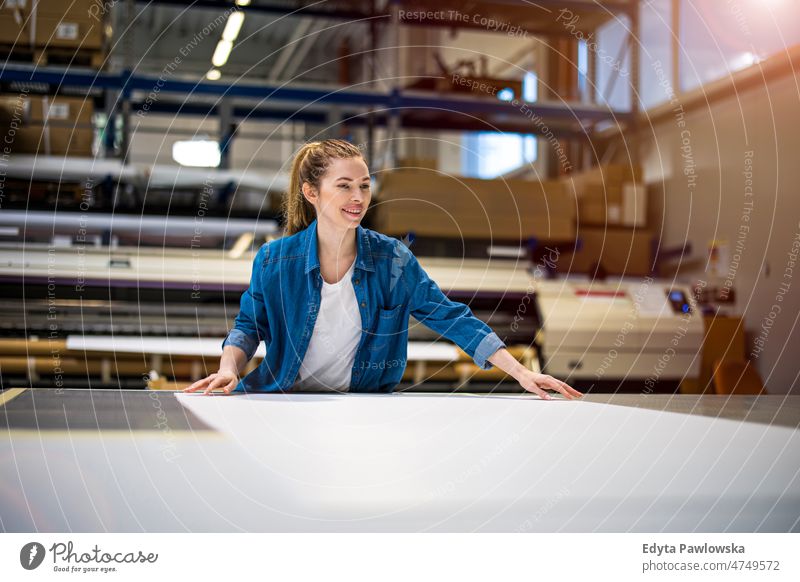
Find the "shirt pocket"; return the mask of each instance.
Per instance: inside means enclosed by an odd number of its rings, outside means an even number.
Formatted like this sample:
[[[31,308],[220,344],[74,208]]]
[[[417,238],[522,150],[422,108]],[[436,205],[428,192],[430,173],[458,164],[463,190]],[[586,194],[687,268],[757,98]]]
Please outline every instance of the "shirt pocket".
[[[393,307],[379,309],[376,320],[375,327],[368,350],[373,353],[384,350],[389,346],[398,341],[403,334],[402,324],[402,320],[405,312],[403,303]]]
[[[379,309],[379,319],[395,319],[399,318],[402,314],[403,308],[403,303],[393,307],[387,308],[383,308]]]

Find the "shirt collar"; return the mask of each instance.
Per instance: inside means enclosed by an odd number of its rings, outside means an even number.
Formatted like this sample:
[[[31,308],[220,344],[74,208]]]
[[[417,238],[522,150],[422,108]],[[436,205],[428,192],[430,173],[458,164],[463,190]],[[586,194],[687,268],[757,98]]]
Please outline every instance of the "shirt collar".
[[[366,271],[375,271],[374,267],[371,247],[366,230],[359,224],[356,228],[356,232],[357,254],[355,262],[356,267]],[[305,274],[320,267],[317,246],[317,219],[314,219],[304,231],[306,256]]]

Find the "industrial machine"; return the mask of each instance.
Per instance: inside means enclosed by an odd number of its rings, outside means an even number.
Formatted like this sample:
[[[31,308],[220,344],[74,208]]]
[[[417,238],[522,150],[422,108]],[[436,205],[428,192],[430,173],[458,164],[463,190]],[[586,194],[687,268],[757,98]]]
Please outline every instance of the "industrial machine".
[[[547,373],[581,385],[626,384],[650,392],[698,375],[703,335],[703,319],[695,300],[687,286],[647,277],[635,281],[595,282],[570,279],[538,282],[536,296],[542,319],[542,329],[539,337],[543,367]]]
[[[114,369],[134,385],[150,372],[187,382],[202,376],[214,363],[220,343],[238,310],[239,296],[249,282],[252,257],[246,252],[180,248],[71,246],[54,248],[40,244],[27,244],[24,248],[7,245],[0,249],[0,280],[18,284],[4,286],[0,323],[6,337],[29,342],[47,339],[46,345],[6,346],[3,374],[35,375],[41,383],[49,376],[55,342],[65,362],[74,357],[75,375],[101,375],[104,384],[115,384]],[[547,372],[580,388],[610,391],[674,391],[681,379],[697,376],[704,324],[689,288],[650,278],[600,282],[575,279],[548,279],[522,258],[463,259],[419,257],[423,267],[449,298],[468,304],[477,317],[487,322],[527,367]],[[500,369],[479,370],[462,351],[411,317],[409,324],[409,364],[405,380],[424,390],[439,382],[445,390],[466,386],[475,391],[509,390],[515,387]],[[269,235],[275,225],[265,225],[261,236]],[[128,368],[121,365],[127,356],[132,360]]]
[[[221,342],[238,311],[240,295],[249,283],[253,255],[235,247],[227,251],[204,248],[112,247],[62,241],[63,246],[30,243],[22,245],[0,244],[0,280],[11,283],[2,287],[0,307],[0,327],[7,339],[0,341],[0,360],[4,377],[15,381],[34,380],[43,386],[55,377],[54,368],[82,385],[139,387],[145,374],[186,383],[201,377],[218,362]],[[532,349],[536,325],[528,317],[522,325],[514,315],[518,303],[530,289],[524,261],[494,261],[471,259],[420,258],[424,268],[451,298],[469,304],[477,316],[490,323],[526,365],[538,370],[538,359]],[[476,369],[470,358],[451,343],[411,317],[409,335],[408,366],[405,380],[426,390],[449,390],[470,383],[470,389],[492,390],[504,379],[497,369],[488,372]],[[268,221],[255,225],[230,224],[227,234],[242,236],[256,232],[261,240],[274,234],[276,225]],[[172,224],[188,243],[192,233],[179,220]],[[204,235],[215,236],[217,224],[207,220]],[[94,227],[88,219],[81,228],[91,233]],[[122,220],[114,226],[115,231],[129,226]],[[145,230],[152,227],[145,219],[138,226]],[[65,229],[76,229],[81,225],[68,223]]]

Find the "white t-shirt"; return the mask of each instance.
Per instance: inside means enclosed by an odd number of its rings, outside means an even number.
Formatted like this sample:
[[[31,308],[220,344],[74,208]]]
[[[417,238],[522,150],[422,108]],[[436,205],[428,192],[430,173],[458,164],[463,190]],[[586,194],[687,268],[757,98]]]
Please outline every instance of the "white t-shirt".
[[[337,283],[330,284],[323,280],[321,292],[321,301],[318,314],[309,344],[292,391],[308,391],[329,390],[343,392],[349,390],[353,363],[362,332],[362,324],[357,300],[351,279],[355,260],[347,272]]]

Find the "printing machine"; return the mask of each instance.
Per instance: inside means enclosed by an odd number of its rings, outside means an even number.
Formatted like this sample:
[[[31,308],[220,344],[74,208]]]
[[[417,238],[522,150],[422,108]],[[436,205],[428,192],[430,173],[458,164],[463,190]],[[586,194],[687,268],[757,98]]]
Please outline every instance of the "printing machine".
[[[216,363],[218,347],[238,311],[240,295],[249,283],[253,253],[235,254],[222,250],[145,247],[108,247],[85,245],[52,247],[37,242],[24,245],[0,245],[0,280],[10,283],[0,291],[0,327],[6,337],[38,341],[40,345],[3,342],[2,369],[6,375],[12,371],[43,384],[50,375],[49,347],[69,356],[69,375],[101,377],[94,385],[114,386],[114,371],[120,385],[141,386],[142,375],[154,369],[167,378],[197,379]],[[469,304],[477,316],[487,321],[531,367],[538,370],[538,361],[527,347],[534,344],[535,323],[511,327],[514,312],[529,283],[523,261],[507,262],[464,259],[421,258],[422,265],[451,298]],[[424,390],[450,390],[473,379],[485,381],[482,389],[497,389],[499,369],[489,374],[469,368],[474,364],[452,344],[412,318],[409,324],[409,364],[406,379]],[[522,389],[516,384],[508,389]]]
[[[637,281],[595,282],[569,279],[538,282],[536,294],[542,321],[540,343],[543,368],[550,374],[582,386],[612,382],[639,386],[650,393],[658,383],[661,387],[698,376],[704,329],[702,315],[692,294],[687,286],[646,277]]]
[[[535,350],[533,370],[540,369],[584,389],[673,391],[680,379],[698,375],[703,326],[696,304],[687,287],[649,278],[612,282],[593,282],[574,279],[546,280],[535,277],[527,260],[420,257],[420,263],[451,299],[469,304],[475,315],[489,324],[508,345]],[[148,338],[141,344],[154,346],[158,339],[222,339],[237,312],[239,296],[249,282],[252,254],[233,256],[225,251],[205,249],[117,248],[69,246],[52,250],[46,245],[29,244],[22,246],[0,246],[0,280],[18,284],[3,286],[0,325],[7,337],[38,336],[66,340],[65,349],[83,345],[78,336],[110,336],[120,338]],[[424,361],[423,345],[450,343],[411,318],[409,340],[415,344],[408,354]],[[195,378],[213,363],[215,356],[206,350],[195,354],[208,362],[179,365],[180,359],[170,357],[167,372]],[[430,368],[415,371],[414,380],[449,381],[452,390],[453,374],[433,374]],[[471,389],[497,390],[498,378],[473,369],[471,373],[482,386]],[[157,366],[166,353],[153,348],[150,363]],[[17,362],[21,371],[30,369],[30,361]],[[111,380],[106,366],[98,364],[106,380]],[[9,360],[3,370],[14,369]],[[447,366],[436,363],[440,372]]]

